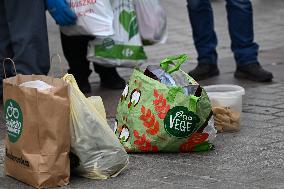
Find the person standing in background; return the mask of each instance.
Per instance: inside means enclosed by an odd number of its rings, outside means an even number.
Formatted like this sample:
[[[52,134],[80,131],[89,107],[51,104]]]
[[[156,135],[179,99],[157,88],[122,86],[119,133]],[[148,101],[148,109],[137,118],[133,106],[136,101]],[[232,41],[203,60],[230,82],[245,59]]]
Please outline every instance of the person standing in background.
[[[15,63],[17,73],[26,75],[35,74],[41,74],[48,75],[50,64],[47,28],[46,22],[45,5],[44,1],[40,0],[1,0],[0,3],[0,62],[2,63],[5,58],[11,58]],[[1,64],[0,69],[0,95],[3,96],[3,80],[4,78],[3,67]],[[11,63],[7,63],[5,66],[6,73],[8,77],[15,74]]]
[[[88,93],[91,92],[91,87],[88,78],[92,72],[90,69],[90,63],[87,59],[88,42],[94,39],[94,36],[84,36],[80,35],[76,36],[67,36],[61,32],[61,42],[64,55],[69,64],[69,68],[68,73],[73,74],[81,91],[84,93]],[[65,0],[46,0],[47,8],[54,19],[59,26],[74,25],[76,22],[76,16],[74,12],[73,13],[68,4]],[[98,65],[95,63],[93,63],[95,71],[99,74],[101,82],[101,87],[112,89],[123,89],[126,83],[119,75],[115,68],[109,68]]]
[[[258,44],[254,42],[253,19],[253,9],[250,0],[226,0],[227,17],[229,26],[229,32],[231,40],[231,48],[233,52],[237,66],[234,76],[239,79],[246,79],[261,82],[271,81],[273,77],[272,73],[267,71],[262,68],[258,61],[258,52],[259,48]],[[217,44],[217,37],[214,30],[213,11],[211,5],[210,0],[187,0],[187,5],[190,22],[192,27],[194,43],[198,54],[198,64],[196,68],[188,73],[197,80],[202,80],[219,75],[219,70],[217,66],[217,54],[216,50]]]

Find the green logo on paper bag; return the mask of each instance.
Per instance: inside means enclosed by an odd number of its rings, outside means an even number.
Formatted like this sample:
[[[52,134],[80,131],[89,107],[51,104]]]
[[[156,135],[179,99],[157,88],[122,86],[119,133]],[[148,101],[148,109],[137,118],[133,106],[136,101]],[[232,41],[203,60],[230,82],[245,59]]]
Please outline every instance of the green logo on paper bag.
[[[183,138],[187,137],[194,132],[195,129],[197,124],[200,120],[198,116],[193,112],[188,110],[188,108],[181,106],[177,106],[171,109],[170,109],[165,118],[164,122],[164,126],[167,133],[176,137]]]
[[[7,130],[8,137],[10,141],[10,142],[15,143],[20,137],[22,132],[23,126],[23,115],[20,107],[18,103],[15,101],[11,99],[10,99],[6,101],[4,107],[5,118]]]

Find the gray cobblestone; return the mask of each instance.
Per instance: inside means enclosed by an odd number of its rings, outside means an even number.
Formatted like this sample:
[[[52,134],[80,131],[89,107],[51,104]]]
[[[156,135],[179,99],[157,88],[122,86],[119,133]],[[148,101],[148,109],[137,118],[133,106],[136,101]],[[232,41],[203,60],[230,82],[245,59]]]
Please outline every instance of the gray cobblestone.
[[[281,105],[276,105],[275,108],[284,109],[284,104],[279,104]]]
[[[256,106],[254,105],[265,107],[273,107],[283,103],[283,101],[281,100],[271,100],[257,99],[252,97],[249,99],[245,99],[244,102],[244,107],[248,106],[246,105],[252,106]]]
[[[273,115],[280,117],[284,117],[284,111],[283,113],[284,110],[283,110],[280,112]]]
[[[279,123],[274,123],[270,120],[264,121],[260,121],[250,120],[242,118],[242,129],[250,129],[252,128],[261,129],[261,128],[265,129],[273,127],[275,127],[279,126]]]
[[[260,114],[271,115],[278,116],[277,113],[278,113],[284,110],[269,107],[253,106],[245,106],[243,110],[243,112],[250,113]]]
[[[268,122],[268,120],[270,121],[278,118],[279,117],[268,115],[263,115],[251,113],[243,113],[242,115],[243,119],[249,119],[255,121],[261,121]]]
[[[284,99],[283,101],[283,97],[282,95],[278,93],[279,94],[273,94],[273,99],[271,94],[263,94],[257,93],[259,94],[255,94],[248,97],[248,100],[256,99],[260,100],[275,101],[276,99],[276,102],[281,102],[283,103]]]
[[[283,126],[284,126],[284,117],[277,117],[277,118],[270,120],[270,122],[280,124]]]
[[[257,94],[266,94],[271,95],[277,93],[282,93],[283,91],[283,90],[279,88],[275,88],[261,87],[256,87],[258,88],[254,88],[250,90],[250,92],[255,94],[257,97]]]

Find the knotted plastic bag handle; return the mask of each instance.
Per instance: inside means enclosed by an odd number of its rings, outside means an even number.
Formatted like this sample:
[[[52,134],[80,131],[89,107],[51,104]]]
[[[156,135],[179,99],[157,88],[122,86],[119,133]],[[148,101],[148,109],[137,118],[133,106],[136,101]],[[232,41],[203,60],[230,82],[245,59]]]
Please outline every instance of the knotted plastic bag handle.
[[[172,56],[168,57],[165,59],[161,61],[160,66],[164,71],[170,74],[176,71],[180,70],[181,65],[187,61],[188,60],[188,56],[186,54],[182,54],[180,55]]]

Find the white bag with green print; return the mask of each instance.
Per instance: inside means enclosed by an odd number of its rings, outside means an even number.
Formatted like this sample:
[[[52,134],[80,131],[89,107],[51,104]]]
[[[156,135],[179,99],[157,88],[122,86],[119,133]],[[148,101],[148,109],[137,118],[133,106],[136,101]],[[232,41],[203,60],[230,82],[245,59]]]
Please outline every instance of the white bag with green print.
[[[134,8],[133,0],[111,0],[112,5],[114,13],[114,25],[115,35],[108,37],[98,37],[94,40],[89,43],[88,55],[87,56],[88,60],[92,61],[107,67],[134,67],[138,66],[142,64],[146,58],[138,28],[137,20],[136,15]]]

